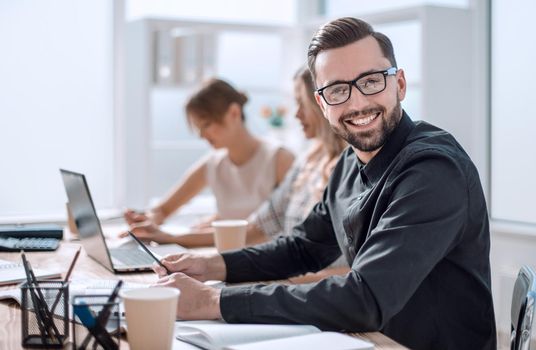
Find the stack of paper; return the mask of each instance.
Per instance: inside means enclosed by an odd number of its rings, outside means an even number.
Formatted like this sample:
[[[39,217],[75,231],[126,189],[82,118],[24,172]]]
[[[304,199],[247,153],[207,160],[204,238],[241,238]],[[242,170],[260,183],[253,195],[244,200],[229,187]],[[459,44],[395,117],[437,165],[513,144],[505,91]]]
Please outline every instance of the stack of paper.
[[[245,350],[302,349],[358,350],[367,350],[374,349],[373,344],[344,334],[331,332],[322,332],[314,326],[302,325],[245,324],[229,324],[219,321],[185,321],[176,323],[175,335],[178,340],[209,350]]]
[[[14,263],[9,261],[1,260],[0,258],[0,286],[5,285],[12,284],[16,284],[22,282],[26,280],[26,275],[23,267],[21,263]],[[34,274],[38,280],[45,279],[57,278],[61,277],[61,273],[58,271],[38,269],[34,269]]]

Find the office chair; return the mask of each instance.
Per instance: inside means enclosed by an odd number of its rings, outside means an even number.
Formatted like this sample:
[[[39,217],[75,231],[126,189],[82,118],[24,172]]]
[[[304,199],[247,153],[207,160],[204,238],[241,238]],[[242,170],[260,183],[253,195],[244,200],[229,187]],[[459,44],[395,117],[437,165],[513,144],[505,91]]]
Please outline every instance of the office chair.
[[[511,350],[529,350],[530,347],[533,319],[535,311],[536,293],[536,274],[529,266],[522,266],[518,274],[514,287],[512,299],[511,314]]]

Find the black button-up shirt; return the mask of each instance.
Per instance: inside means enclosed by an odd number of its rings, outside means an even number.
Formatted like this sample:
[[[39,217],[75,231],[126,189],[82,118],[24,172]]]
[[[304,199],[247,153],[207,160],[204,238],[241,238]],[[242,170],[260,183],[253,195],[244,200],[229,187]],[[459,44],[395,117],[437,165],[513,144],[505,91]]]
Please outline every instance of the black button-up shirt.
[[[223,254],[227,269],[227,282],[280,279],[322,269],[343,253],[352,269],[346,276],[333,276],[316,283],[299,285],[255,285],[223,288],[220,302],[222,317],[229,322],[312,324],[324,330],[359,332],[380,331],[404,345],[416,349],[492,349],[496,347],[495,321],[492,301],[489,256],[490,240],[488,218],[485,200],[476,168],[462,148],[450,134],[425,122],[413,122],[404,112],[401,121],[377,155],[367,165],[361,164],[351,147],[343,154],[333,172],[323,197],[303,223],[294,229],[294,234],[251,248]]]

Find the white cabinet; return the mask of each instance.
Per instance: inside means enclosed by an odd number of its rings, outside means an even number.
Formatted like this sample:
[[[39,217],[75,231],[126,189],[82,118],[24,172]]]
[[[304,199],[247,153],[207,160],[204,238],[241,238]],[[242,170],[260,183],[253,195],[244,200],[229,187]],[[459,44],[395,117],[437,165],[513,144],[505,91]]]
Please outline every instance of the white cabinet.
[[[487,189],[488,157],[488,115],[482,111],[486,102],[486,85],[481,83],[486,73],[484,46],[474,45],[478,34],[474,29],[478,25],[475,14],[471,9],[424,5],[363,14],[353,13],[350,8],[344,16],[353,16],[369,22],[375,30],[386,34],[393,43],[398,67],[404,69],[408,85],[406,97],[402,105],[413,120],[424,120],[444,129],[454,135],[471,157],[480,171],[484,188]],[[304,37],[310,38],[317,28],[333,18],[320,18],[303,25]]]
[[[359,17],[372,24],[375,29],[389,36],[393,43],[398,66],[405,70],[408,85],[406,98],[402,105],[414,120],[424,120],[444,129],[452,134],[469,154],[479,170],[483,187],[487,192],[488,184],[488,168],[489,116],[484,112],[487,96],[485,82],[486,68],[485,45],[479,45],[477,15],[474,10],[463,8],[454,8],[425,5],[364,15]]]
[[[126,196],[128,205],[146,206],[150,198],[160,195],[178,179],[186,168],[209,148],[188,131],[182,106],[193,89],[202,79],[213,75],[227,79],[238,88],[248,92],[251,101],[246,105],[246,116],[248,127],[257,134],[268,134],[267,122],[259,117],[261,105],[284,105],[290,109],[286,120],[293,133],[289,140],[298,140],[294,147],[298,148],[302,141],[301,134],[293,117],[292,77],[295,70],[305,62],[308,43],[312,35],[328,19],[322,19],[304,20],[294,25],[256,25],[153,19],[146,19],[128,23],[126,31],[125,62],[126,157],[127,181]],[[471,11],[466,9],[431,6],[420,6],[359,16],[392,39],[399,67],[405,70],[408,83],[408,92],[403,105],[412,118],[426,120],[452,133],[472,157],[483,174],[486,169],[486,145],[485,120],[474,115],[474,56]]]
[[[125,135],[126,201],[128,206],[143,207],[147,206],[151,198],[163,195],[180,177],[187,168],[210,149],[207,145],[189,131],[184,112],[184,105],[192,91],[203,79],[214,76],[227,80],[234,86],[248,95],[249,101],[245,107],[246,122],[250,130],[256,134],[265,135],[269,133],[269,125],[258,113],[263,105],[273,106],[284,105],[289,111],[286,120],[291,129],[294,122],[292,115],[292,75],[304,55],[296,55],[296,41],[304,41],[295,35],[294,27],[186,21],[157,19],[144,19],[128,23],[125,32]]]
[[[473,44],[475,40],[473,14],[470,9],[449,8],[434,6],[421,6],[397,11],[383,13],[367,18],[377,29],[392,37],[398,58],[399,67],[403,68],[407,67],[408,92],[406,101],[402,103],[414,119],[422,119],[442,128],[454,135],[474,161],[482,176],[483,186],[487,189],[487,146],[489,137],[487,133],[488,116],[479,112],[478,103],[484,104],[478,89],[479,73],[483,64],[477,63],[479,47],[475,48]],[[419,53],[413,56],[409,50],[415,50]],[[397,27],[401,29],[397,34],[392,32]]]
[[[474,147],[472,140],[474,131],[472,109],[472,68],[473,64],[471,11],[467,9],[432,6],[413,7],[367,14],[358,17],[372,24],[375,30],[386,34],[393,43],[398,67],[404,69],[408,85],[406,98],[402,105],[414,120],[425,120],[452,133],[469,153]],[[309,26],[313,28],[327,21],[323,19]],[[355,15],[349,12],[349,16]]]

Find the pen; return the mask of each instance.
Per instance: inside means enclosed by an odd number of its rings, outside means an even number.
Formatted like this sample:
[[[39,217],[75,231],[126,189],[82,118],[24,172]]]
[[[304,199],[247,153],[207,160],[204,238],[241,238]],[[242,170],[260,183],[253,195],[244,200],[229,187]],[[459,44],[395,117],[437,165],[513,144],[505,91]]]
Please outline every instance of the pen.
[[[109,342],[109,335],[106,330],[105,326],[107,322],[113,306],[112,304],[116,298],[123,283],[120,279],[117,283],[108,299],[107,304],[102,308],[97,316],[89,323],[84,325],[89,328],[90,332],[85,338],[82,344],[81,348],[85,348],[88,344],[90,340],[90,335],[92,335],[100,342]],[[87,313],[84,313],[88,321]],[[105,346],[104,348],[106,349],[110,348]],[[81,319],[82,323],[84,321]]]
[[[27,274],[27,278],[31,281],[31,291],[33,291],[32,298],[34,303],[34,307],[37,308],[37,315],[41,316],[41,321],[45,327],[45,329],[50,336],[57,338],[60,342],[60,334],[54,322],[53,315],[50,311],[47,304],[46,300],[39,287],[38,282],[35,276],[31,266],[27,260],[23,251],[21,254],[23,262],[24,267]],[[49,331],[51,328],[54,333],[54,335]],[[37,292],[37,295],[34,293]]]
[[[70,277],[81,251],[81,247],[79,247],[75,254],[73,259],[65,276],[63,283],[65,283],[69,281]],[[51,308],[51,313],[54,314],[54,312],[60,300],[63,290],[61,290],[58,294]]]
[[[78,304],[73,306],[73,312],[80,320],[83,325],[87,328],[89,332],[82,344],[80,348],[85,349],[89,343],[92,335],[97,343],[101,345],[105,349],[117,349],[117,345],[110,336],[104,327],[104,326],[98,323],[98,319],[94,315],[87,304]]]
[[[165,269],[168,275],[172,273],[153,253],[146,247],[144,243],[139,240],[131,231],[127,231],[130,236],[139,244],[141,248],[155,260],[159,265]]]
[[[28,289],[36,315],[36,319],[40,333],[42,344],[46,344],[46,336],[49,334],[43,323],[43,315],[41,314],[41,310],[38,306],[37,297],[33,288],[33,284],[31,276],[29,270],[28,262],[25,255],[22,249],[21,254],[22,261],[26,276]]]
[[[49,309],[47,302],[43,294],[41,289],[38,284],[38,281],[29,262],[27,262],[28,270],[33,281],[33,285],[37,294],[37,299],[38,305],[41,310],[44,317],[42,321],[48,329],[52,329],[54,336],[49,332],[50,335],[56,337],[60,342],[60,334],[58,329],[55,324],[53,315]]]
[[[64,281],[65,282],[69,281],[70,276],[73,270],[79,256],[81,251],[81,247],[79,247],[75,254],[67,272],[65,276]]]

